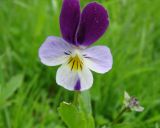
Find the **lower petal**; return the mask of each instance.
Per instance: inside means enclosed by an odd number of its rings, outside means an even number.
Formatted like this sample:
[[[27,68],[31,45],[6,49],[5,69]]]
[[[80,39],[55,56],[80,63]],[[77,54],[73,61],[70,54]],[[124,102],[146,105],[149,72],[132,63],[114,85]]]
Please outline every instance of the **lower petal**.
[[[81,91],[88,90],[90,87],[91,89],[91,87],[93,84],[93,76],[90,70],[86,67],[85,66],[81,72],[79,72],[80,83],[81,85]]]
[[[84,67],[83,67],[82,71],[77,71],[71,70],[67,64],[63,64],[58,70],[57,72],[56,79],[57,84],[65,88],[66,89],[73,91],[83,91],[88,89],[92,86],[93,82],[93,77],[91,72],[88,68]]]
[[[83,51],[84,61],[87,66],[87,67],[96,72],[100,73],[104,73],[109,71],[112,67],[113,60],[112,59],[112,55],[109,48],[105,46],[96,46],[89,48]]]

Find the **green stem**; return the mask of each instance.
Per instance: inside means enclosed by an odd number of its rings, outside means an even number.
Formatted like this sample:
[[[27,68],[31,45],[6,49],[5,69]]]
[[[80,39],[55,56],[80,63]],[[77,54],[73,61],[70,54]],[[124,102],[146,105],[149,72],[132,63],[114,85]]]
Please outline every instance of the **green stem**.
[[[122,110],[115,119],[112,124],[117,124],[120,119],[125,112],[128,111],[128,108],[126,108],[122,109]]]
[[[79,96],[80,92],[79,91],[75,91],[74,94],[73,104],[76,106],[79,104]]]
[[[11,122],[10,124],[11,120],[10,122],[10,116],[7,108],[5,108],[4,111],[4,115],[6,124],[6,128],[11,128]]]

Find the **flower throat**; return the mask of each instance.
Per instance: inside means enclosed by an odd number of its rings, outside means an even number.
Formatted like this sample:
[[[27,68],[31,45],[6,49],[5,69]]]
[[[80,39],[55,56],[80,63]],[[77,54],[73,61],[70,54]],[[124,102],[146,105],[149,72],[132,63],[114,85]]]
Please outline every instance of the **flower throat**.
[[[72,70],[75,71],[81,71],[83,67],[83,63],[82,60],[77,56],[79,55],[75,55],[73,58],[72,55],[69,59],[68,64],[71,70],[72,72]]]

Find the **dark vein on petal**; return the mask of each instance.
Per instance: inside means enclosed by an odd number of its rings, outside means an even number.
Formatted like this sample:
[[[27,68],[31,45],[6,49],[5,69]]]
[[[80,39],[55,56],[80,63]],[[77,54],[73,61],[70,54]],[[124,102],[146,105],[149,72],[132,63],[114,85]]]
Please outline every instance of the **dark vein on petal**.
[[[71,55],[69,53],[65,52],[63,53],[66,55]]]
[[[80,62],[80,68],[82,71],[82,66]]]
[[[83,58],[92,58],[90,57],[84,56],[86,57]]]
[[[71,63],[73,59],[71,58],[68,63],[69,65]]]
[[[78,69],[78,60],[77,62],[77,71]]]
[[[74,59],[71,70],[71,72],[74,66],[75,61]]]

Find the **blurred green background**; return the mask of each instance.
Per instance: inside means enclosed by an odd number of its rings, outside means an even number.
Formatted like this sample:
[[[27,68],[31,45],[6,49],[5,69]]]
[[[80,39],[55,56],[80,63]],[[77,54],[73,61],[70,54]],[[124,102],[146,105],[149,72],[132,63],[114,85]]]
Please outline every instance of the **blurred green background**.
[[[0,128],[64,128],[66,127],[58,115],[57,108],[62,100],[69,102],[72,101],[73,92],[68,91],[59,86],[55,82],[55,76],[57,67],[48,67],[40,63],[38,56],[38,49],[48,35],[60,36],[59,19],[59,15],[61,8],[62,0],[0,0]],[[110,17],[110,25],[107,32],[105,34],[95,45],[104,44],[110,47],[114,58],[113,70],[103,75],[94,73],[94,86],[90,89],[92,102],[93,112],[96,122],[97,128],[100,128],[113,120],[121,109],[122,105],[124,89],[126,90],[132,95],[138,97],[142,105],[146,109],[141,113],[131,112],[124,115],[122,119],[123,123],[116,125],[115,128],[160,128],[160,8],[159,10],[160,0],[96,0],[99,2],[108,10]],[[92,0],[81,0],[82,7]]]

